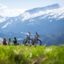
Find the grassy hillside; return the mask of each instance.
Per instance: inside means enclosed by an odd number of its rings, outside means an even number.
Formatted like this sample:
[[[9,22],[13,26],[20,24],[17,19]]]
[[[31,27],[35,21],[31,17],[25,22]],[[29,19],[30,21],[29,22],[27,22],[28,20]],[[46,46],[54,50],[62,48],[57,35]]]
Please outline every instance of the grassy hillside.
[[[10,46],[6,45],[8,46],[0,45],[0,64],[64,64],[64,46],[48,46],[50,47],[42,46],[26,46],[20,45],[22,46],[19,45],[17,46],[11,45]]]

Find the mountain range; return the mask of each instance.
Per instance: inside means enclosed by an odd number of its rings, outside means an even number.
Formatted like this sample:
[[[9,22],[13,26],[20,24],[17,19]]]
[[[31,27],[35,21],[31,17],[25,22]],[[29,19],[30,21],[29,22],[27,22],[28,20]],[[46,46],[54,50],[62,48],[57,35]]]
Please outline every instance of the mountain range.
[[[52,5],[51,5],[43,7],[34,8],[29,10],[27,10],[21,14],[20,14],[16,16],[8,17],[10,16],[4,16],[0,15],[0,37],[3,38],[4,37],[9,38],[13,38],[15,35],[18,39],[22,39],[26,36],[27,32],[31,32],[33,36],[35,33],[36,32],[37,32],[41,35],[41,39],[43,43],[44,44],[51,45],[52,44],[56,44],[54,45],[58,44],[56,45],[63,44],[64,42],[64,8],[59,6],[58,4],[54,4]]]

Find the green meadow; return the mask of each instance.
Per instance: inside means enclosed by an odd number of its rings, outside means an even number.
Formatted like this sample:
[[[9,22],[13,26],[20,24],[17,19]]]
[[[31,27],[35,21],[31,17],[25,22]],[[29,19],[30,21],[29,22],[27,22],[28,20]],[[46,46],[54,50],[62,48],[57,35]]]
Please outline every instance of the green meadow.
[[[64,46],[29,46],[19,45],[15,46],[13,45],[9,45],[3,46],[5,45],[0,45],[0,64],[64,64]]]

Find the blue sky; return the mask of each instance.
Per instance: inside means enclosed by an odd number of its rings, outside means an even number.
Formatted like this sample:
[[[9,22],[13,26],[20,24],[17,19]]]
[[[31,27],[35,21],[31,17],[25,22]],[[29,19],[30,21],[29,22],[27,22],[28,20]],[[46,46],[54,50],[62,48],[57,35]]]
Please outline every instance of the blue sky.
[[[64,0],[0,0],[0,4],[4,4],[4,5],[8,6],[8,7],[13,9],[13,8],[17,9],[15,8],[20,9],[29,9],[33,8],[46,6],[49,5],[56,3],[61,4],[59,5],[64,6]]]

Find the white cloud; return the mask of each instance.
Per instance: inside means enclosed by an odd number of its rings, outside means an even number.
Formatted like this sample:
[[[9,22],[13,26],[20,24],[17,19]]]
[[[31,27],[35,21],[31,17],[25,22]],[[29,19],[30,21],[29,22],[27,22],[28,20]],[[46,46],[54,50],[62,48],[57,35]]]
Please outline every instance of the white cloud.
[[[8,7],[0,3],[0,9],[6,9]]]
[[[9,17],[16,16],[24,12],[24,9],[11,9],[6,6],[2,4],[0,4],[0,16],[7,17]]]

